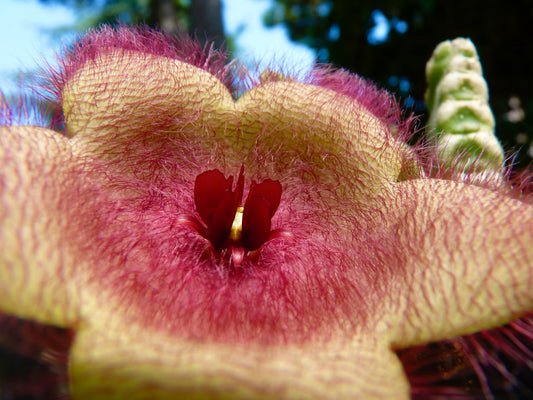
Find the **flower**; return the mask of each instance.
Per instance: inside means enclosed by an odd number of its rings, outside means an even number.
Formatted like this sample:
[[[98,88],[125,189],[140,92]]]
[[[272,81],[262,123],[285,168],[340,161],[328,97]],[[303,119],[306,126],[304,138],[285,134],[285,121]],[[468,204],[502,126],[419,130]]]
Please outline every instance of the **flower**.
[[[269,72],[256,81],[250,76],[250,89],[238,97],[235,68],[212,50],[204,53],[188,43],[180,44],[150,30],[120,27],[88,32],[65,58],[61,70],[52,75],[45,87],[55,96],[62,114],[47,128],[9,125],[1,128],[0,290],[2,312],[74,330],[69,362],[71,391],[74,398],[234,398],[408,399],[410,385],[397,350],[498,327],[533,311],[532,268],[533,207],[530,199],[491,181],[469,182],[468,176],[430,169],[435,159],[406,144],[410,129],[391,96],[346,71],[316,70],[300,80]],[[265,211],[247,211],[268,204],[268,234],[282,228],[289,240],[261,240],[238,248],[257,254],[225,257],[228,224],[235,217],[244,197],[243,236],[246,213],[253,219],[266,219]],[[205,173],[222,186],[220,198],[202,207]],[[262,200],[249,207],[264,182],[280,182],[280,198]],[[229,205],[218,223],[210,218],[226,194]],[[234,188],[230,177],[243,168]]]

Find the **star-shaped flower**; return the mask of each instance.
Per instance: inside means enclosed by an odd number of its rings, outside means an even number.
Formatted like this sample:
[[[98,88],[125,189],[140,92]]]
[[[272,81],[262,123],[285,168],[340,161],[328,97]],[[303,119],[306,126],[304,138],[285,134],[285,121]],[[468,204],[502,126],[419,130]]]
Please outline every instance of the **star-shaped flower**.
[[[70,381],[73,398],[123,399],[132,398],[409,399],[410,387],[396,350],[497,327],[533,311],[533,205],[503,184],[469,182],[467,177],[428,172],[431,160],[406,144],[409,124],[401,121],[392,97],[346,71],[316,70],[300,81],[267,71],[237,100],[230,67],[212,51],[205,54],[149,31],[105,28],[82,37],[48,85],[60,103],[64,125],[56,130],[29,126],[1,127],[0,308],[5,313],[73,329],[75,336],[70,352]]]

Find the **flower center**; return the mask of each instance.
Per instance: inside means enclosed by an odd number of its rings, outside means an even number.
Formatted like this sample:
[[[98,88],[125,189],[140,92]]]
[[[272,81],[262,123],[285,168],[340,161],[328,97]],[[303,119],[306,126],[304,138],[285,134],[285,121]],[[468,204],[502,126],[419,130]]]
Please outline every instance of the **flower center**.
[[[252,181],[248,195],[243,207],[242,202],[244,186],[244,166],[242,166],[234,189],[233,186],[233,175],[227,178],[217,169],[205,171],[196,177],[194,188],[194,200],[196,210],[200,216],[202,223],[192,216],[184,216],[179,219],[179,223],[193,227],[199,234],[208,240],[217,254],[230,250],[233,265],[237,267],[241,265],[245,255],[257,252],[268,241],[274,238],[281,237],[293,239],[292,233],[280,230],[271,231],[271,220],[279,205],[282,192],[281,184],[277,181],[267,179],[259,183]]]

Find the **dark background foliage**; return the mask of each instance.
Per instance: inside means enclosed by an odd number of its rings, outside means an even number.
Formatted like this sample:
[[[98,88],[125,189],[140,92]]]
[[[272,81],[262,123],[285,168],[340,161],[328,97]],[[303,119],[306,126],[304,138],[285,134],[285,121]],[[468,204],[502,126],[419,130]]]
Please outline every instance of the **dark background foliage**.
[[[276,0],[265,19],[267,25],[286,24],[293,40],[305,43],[318,50],[319,60],[341,66],[373,80],[392,91],[402,98],[405,106],[414,108],[417,114],[424,114],[425,65],[435,46],[441,41],[458,37],[470,37],[478,50],[489,88],[491,106],[496,117],[497,135],[507,151],[520,151],[516,160],[518,169],[530,165],[533,149],[533,112],[533,0],[496,1],[478,0],[395,0],[352,1],[342,0]],[[389,31],[388,35],[378,42],[373,37],[374,15],[379,10],[387,20]],[[514,109],[516,113],[508,113]]]

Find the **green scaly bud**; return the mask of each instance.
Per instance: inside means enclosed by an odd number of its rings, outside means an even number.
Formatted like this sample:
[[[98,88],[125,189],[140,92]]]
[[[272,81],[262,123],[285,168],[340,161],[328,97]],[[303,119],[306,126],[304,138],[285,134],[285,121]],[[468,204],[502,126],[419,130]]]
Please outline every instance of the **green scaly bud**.
[[[504,151],[494,133],[495,123],[494,117],[488,103],[488,91],[487,84],[482,74],[482,69],[475,46],[469,39],[459,38],[452,41],[444,41],[437,46],[426,66],[426,77],[428,85],[425,98],[430,114],[427,130],[429,136],[433,138],[437,144],[437,151],[439,160],[446,162],[456,161],[465,171],[476,172],[499,169],[503,166]]]

